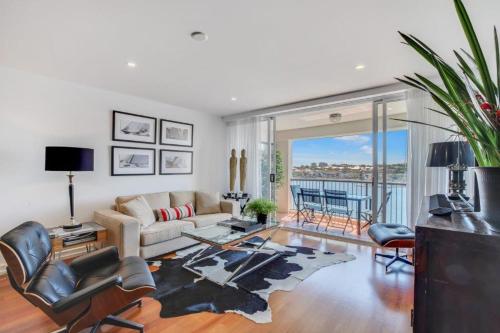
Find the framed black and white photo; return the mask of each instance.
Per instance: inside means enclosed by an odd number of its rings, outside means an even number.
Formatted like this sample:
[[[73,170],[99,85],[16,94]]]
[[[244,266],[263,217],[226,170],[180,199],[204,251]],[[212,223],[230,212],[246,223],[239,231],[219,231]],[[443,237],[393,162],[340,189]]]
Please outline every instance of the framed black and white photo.
[[[160,164],[159,171],[160,175],[170,175],[189,174],[193,174],[193,151],[165,150],[160,150]]]
[[[118,111],[113,111],[113,135],[112,140],[117,141],[134,142],[143,143],[156,144],[156,139],[157,119],[152,117],[145,116],[134,114]]]
[[[186,123],[161,119],[160,124],[160,144],[165,145],[178,146],[189,147],[193,147],[193,124]]]
[[[111,175],[116,176],[150,175],[155,175],[155,170],[156,150],[152,148],[141,148],[129,147],[111,146]]]

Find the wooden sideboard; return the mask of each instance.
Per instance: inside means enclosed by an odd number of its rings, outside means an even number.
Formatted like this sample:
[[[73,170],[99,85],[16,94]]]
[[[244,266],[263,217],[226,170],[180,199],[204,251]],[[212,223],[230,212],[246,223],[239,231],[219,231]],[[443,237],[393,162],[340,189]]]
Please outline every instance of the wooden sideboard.
[[[454,213],[447,217],[439,217],[428,214],[428,198],[425,197],[416,227],[415,270],[415,285],[413,323],[414,332],[424,333],[460,333],[500,332],[500,234],[493,232],[477,213]]]

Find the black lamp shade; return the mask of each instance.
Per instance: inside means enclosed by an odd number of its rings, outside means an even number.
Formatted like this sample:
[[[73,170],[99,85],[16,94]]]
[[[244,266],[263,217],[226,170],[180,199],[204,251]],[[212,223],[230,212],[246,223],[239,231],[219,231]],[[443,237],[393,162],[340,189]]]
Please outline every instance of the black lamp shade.
[[[94,153],[93,149],[86,148],[50,146],[52,147],[46,147],[45,156],[45,171],[94,171]]]
[[[433,143],[429,145],[429,149],[426,166],[429,167],[447,167],[451,165],[455,165],[474,166],[475,158],[472,150],[469,144],[464,141],[450,141],[448,142],[443,142]]]

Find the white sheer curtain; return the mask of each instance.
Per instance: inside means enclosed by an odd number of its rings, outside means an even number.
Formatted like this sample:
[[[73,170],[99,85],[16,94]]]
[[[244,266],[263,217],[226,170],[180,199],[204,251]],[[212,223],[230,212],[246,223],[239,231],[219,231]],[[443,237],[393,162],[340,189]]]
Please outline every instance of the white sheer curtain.
[[[240,191],[239,184],[239,160],[242,149],[246,149],[247,163],[247,169],[246,192],[250,194],[254,199],[261,196],[261,160],[260,156],[261,126],[261,121],[257,118],[248,118],[250,119],[239,120],[227,123],[227,135],[226,154],[227,158],[226,177],[226,187],[229,192],[229,159],[232,149],[236,149],[238,160],[236,184],[235,191]]]
[[[418,215],[423,197],[438,193],[447,193],[448,171],[446,168],[430,168],[426,167],[426,160],[430,143],[446,141],[451,133],[443,130],[428,126],[408,123],[408,170],[407,193],[407,214],[409,225],[413,228]],[[408,120],[413,120],[448,128],[453,123],[449,118],[427,109],[432,108],[439,110],[439,108],[428,93],[415,89],[413,89],[408,92],[407,104]]]

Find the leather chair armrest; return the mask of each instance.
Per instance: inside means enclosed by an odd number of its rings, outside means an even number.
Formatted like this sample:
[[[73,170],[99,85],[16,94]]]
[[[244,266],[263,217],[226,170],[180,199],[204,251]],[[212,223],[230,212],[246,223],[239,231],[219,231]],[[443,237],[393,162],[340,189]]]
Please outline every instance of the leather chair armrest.
[[[239,217],[240,215],[240,206],[238,201],[234,200],[221,200],[220,203],[221,211],[224,213],[228,213],[232,215],[234,217]]]
[[[107,229],[108,238],[106,243],[109,245],[113,245],[117,246],[121,258],[131,256],[139,256],[140,240],[140,222],[135,218],[110,209],[103,209],[94,212],[95,221]]]
[[[76,305],[89,299],[98,294],[111,287],[117,286],[121,286],[122,282],[122,278],[118,275],[114,275],[82,289],[77,291],[70,295],[56,302],[52,307],[52,308],[55,313],[59,313],[68,309]]]
[[[86,273],[94,269],[109,265],[115,263],[119,261],[119,255],[117,247],[113,246],[103,248],[87,254],[81,256],[75,259],[71,262],[70,266],[78,276],[82,276]]]

